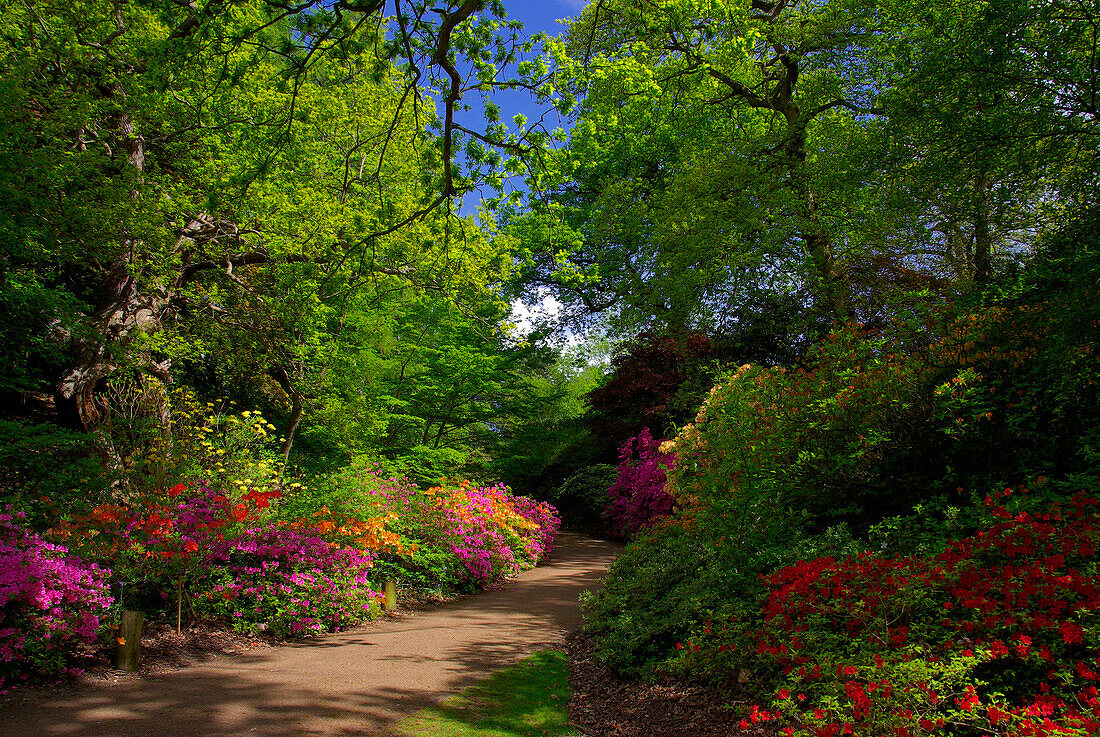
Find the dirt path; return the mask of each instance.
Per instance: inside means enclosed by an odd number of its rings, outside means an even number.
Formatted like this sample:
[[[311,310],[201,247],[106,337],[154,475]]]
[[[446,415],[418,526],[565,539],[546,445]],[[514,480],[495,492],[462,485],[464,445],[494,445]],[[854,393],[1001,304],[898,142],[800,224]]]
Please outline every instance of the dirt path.
[[[614,545],[563,532],[557,549],[546,563],[523,574],[501,590],[465,598],[432,610],[382,621],[306,643],[227,656],[155,679],[123,681],[114,685],[92,684],[60,692],[38,692],[0,705],[0,737],[49,737],[65,735],[127,737],[222,737],[235,736],[277,737],[379,735],[393,722],[462,689],[492,672],[559,640],[564,633],[580,625],[577,597],[582,589],[591,587],[619,550]]]

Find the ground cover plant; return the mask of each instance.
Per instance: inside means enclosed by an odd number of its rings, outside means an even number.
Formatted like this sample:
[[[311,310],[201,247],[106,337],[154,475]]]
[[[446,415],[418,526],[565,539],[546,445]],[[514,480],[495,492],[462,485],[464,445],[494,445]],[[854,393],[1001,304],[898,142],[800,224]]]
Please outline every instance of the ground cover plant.
[[[434,707],[427,708],[397,723],[392,729],[393,734],[405,737],[547,737],[573,734],[576,730],[569,723],[568,706],[569,698],[567,661],[564,653],[556,650],[546,650],[534,654],[515,664],[499,670],[487,679]]]

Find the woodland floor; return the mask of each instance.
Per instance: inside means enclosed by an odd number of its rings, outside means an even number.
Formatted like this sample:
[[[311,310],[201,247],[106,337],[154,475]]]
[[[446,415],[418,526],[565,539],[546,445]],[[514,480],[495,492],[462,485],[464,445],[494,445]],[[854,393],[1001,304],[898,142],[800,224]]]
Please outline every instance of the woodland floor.
[[[583,734],[602,737],[726,737],[730,735],[745,735],[764,734],[765,730],[741,729],[740,724],[746,709],[735,703],[733,708],[726,707],[729,697],[716,688],[682,683],[650,683],[636,679],[617,678],[596,660],[594,646],[588,638],[575,631],[566,639],[565,647],[570,659],[571,721]]]

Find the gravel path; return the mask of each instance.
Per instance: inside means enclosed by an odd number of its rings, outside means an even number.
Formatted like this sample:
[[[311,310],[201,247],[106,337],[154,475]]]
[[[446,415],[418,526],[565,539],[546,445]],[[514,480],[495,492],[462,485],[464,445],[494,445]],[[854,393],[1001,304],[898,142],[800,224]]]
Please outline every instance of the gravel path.
[[[464,598],[428,611],[394,617],[304,643],[231,655],[153,679],[129,679],[113,684],[87,684],[70,690],[33,692],[0,705],[0,737],[107,736],[227,737],[232,736],[281,737],[379,735],[394,721],[436,702],[536,650],[558,643],[565,633],[581,625],[576,596],[594,584],[618,552],[616,545],[562,532],[558,547],[547,562],[509,582],[504,589]]]

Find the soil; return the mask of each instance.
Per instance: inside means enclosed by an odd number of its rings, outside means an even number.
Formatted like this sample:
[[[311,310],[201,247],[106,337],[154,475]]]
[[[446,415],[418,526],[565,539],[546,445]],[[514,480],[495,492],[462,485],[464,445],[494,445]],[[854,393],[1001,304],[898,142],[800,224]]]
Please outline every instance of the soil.
[[[730,693],[714,687],[680,682],[649,683],[638,679],[620,679],[597,661],[592,640],[576,631],[566,641],[566,649],[570,657],[571,721],[583,734],[601,737],[717,737],[763,735],[766,730],[753,727],[742,730],[740,723],[749,706],[731,697]]]
[[[145,622],[141,640],[141,659],[139,670],[135,673],[120,671],[109,666],[110,652],[98,652],[92,665],[85,668],[82,679],[89,682],[102,681],[117,682],[124,679],[145,678],[155,678],[176,670],[208,661],[220,655],[233,654],[247,650],[272,647],[280,643],[240,635],[212,624],[198,624],[186,627],[179,633],[169,623],[155,622]]]

